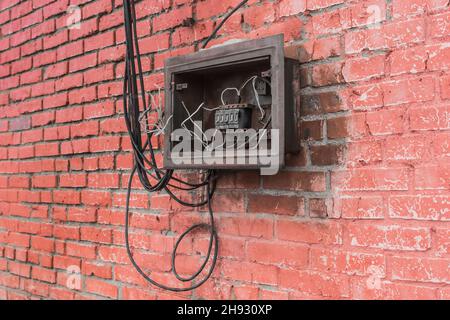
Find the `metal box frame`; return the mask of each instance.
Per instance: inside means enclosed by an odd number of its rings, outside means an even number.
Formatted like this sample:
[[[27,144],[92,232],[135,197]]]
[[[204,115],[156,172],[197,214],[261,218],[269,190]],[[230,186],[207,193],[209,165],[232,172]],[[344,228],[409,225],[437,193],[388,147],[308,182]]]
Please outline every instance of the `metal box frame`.
[[[271,128],[280,130],[278,139],[279,149],[278,159],[280,166],[284,165],[286,151],[295,152],[299,150],[297,131],[293,86],[295,60],[284,58],[284,35],[277,35],[271,37],[225,45],[182,56],[168,58],[165,62],[165,113],[166,117],[174,114],[175,99],[174,95],[176,90],[175,77],[180,74],[220,67],[234,66],[251,61],[256,61],[269,58],[271,75],[271,94],[272,98],[271,109]],[[171,159],[171,143],[170,139],[174,124],[173,118],[168,122],[164,143],[164,167],[170,169],[256,169],[261,167],[260,165],[244,164],[223,164],[219,165],[193,164],[175,164]]]

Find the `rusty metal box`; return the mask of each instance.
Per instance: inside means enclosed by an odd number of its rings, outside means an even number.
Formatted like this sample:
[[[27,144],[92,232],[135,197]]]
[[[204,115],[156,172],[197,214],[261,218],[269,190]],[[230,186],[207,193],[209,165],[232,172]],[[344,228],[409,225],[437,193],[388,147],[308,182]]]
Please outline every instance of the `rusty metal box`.
[[[262,39],[245,41],[204,50],[191,54],[169,58],[165,62],[165,116],[168,121],[164,142],[164,167],[174,169],[251,169],[262,168],[264,164],[258,162],[258,153],[277,151],[273,153],[280,166],[284,166],[285,152],[294,152],[298,150],[297,123],[294,100],[293,81],[296,61],[284,57],[284,43],[283,34]],[[243,156],[238,154],[230,155],[224,152],[224,163],[210,161],[211,154],[205,155],[204,150],[208,148],[207,143],[197,143],[193,140],[201,140],[205,131],[215,128],[215,111],[225,104],[239,104],[258,105],[252,113],[251,127],[259,134],[267,129],[268,135],[260,134],[258,144],[264,139],[266,143],[263,150],[262,144],[257,146],[257,152],[249,151]],[[174,138],[176,129],[189,130],[192,140],[192,151],[184,153],[174,153],[178,141]],[[252,77],[256,77],[252,84],[237,92]],[[186,160],[190,157],[192,161],[179,161],[182,154]],[[200,132],[197,136],[194,131]]]

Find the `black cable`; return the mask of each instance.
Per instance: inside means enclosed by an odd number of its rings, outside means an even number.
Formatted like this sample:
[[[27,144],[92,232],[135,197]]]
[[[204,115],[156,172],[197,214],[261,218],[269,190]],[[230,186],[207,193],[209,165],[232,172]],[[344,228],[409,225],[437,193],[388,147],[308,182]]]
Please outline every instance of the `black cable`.
[[[202,223],[196,224],[187,229],[178,239],[175,244],[171,257],[172,271],[178,280],[185,282],[193,280],[204,270],[209,260],[213,246],[214,244],[214,250],[211,265],[207,273],[202,280],[188,287],[182,288],[177,288],[171,287],[158,283],[147,275],[136,262],[131,251],[129,240],[129,205],[131,190],[131,186],[134,175],[136,171],[136,166],[133,167],[128,184],[126,203],[125,226],[125,237],[127,252],[130,259],[133,265],[140,274],[150,283],[162,289],[176,292],[189,291],[199,287],[200,286],[209,279],[214,269],[218,253],[218,237],[215,229],[213,213],[211,206],[211,197],[208,197],[208,207],[210,220],[210,224]],[[206,256],[202,264],[192,276],[185,278],[180,276],[176,270],[175,260],[178,247],[184,237],[194,230],[206,227],[210,233],[210,239]],[[208,195],[211,191],[211,184],[207,184],[207,189]]]
[[[217,260],[219,242],[214,223],[214,218],[211,203],[216,184],[216,176],[212,170],[208,171],[205,178],[198,183],[190,183],[174,176],[174,170],[165,170],[158,168],[152,141],[153,132],[146,129],[146,136],[143,140],[139,119],[141,102],[145,112],[147,106],[138,41],[134,0],[124,0],[124,19],[126,46],[125,69],[123,92],[124,116],[127,130],[130,138],[134,156],[134,165],[128,182],[127,191],[125,221],[125,238],[127,253],[131,262],[138,272],[150,283],[162,289],[179,292],[192,290],[198,287],[210,278]],[[172,272],[177,279],[183,282],[196,281],[211,261],[210,266],[202,278],[189,286],[184,288],[170,287],[155,281],[141,269],[134,259],[129,240],[129,226],[131,187],[136,172],[144,189],[149,192],[156,192],[165,190],[173,200],[185,206],[196,207],[207,205],[209,214],[209,223],[201,223],[195,224],[182,233],[175,243],[171,258]],[[189,234],[199,229],[207,229],[210,235],[207,253],[202,264],[191,276],[183,277],[177,271],[175,262],[178,248],[182,240]],[[171,189],[187,191],[196,190],[200,188],[206,188],[205,199],[192,203],[180,199]],[[148,116],[146,111],[144,120],[148,122]],[[151,183],[149,178],[156,182]]]
[[[233,8],[233,10],[226,14],[224,18],[222,20],[216,27],[211,34],[206,40],[203,45],[203,48],[207,48],[206,47],[211,40],[216,36],[218,32],[229,18],[237,11],[249,1],[250,0],[243,0],[243,1]]]
[[[214,269],[217,259],[219,242],[214,223],[214,217],[211,202],[216,186],[216,177],[213,170],[209,170],[204,180],[198,183],[190,183],[174,176],[174,170],[163,170],[158,168],[152,143],[152,130],[146,130],[146,142],[143,141],[139,118],[140,113],[139,92],[141,96],[145,119],[148,123],[147,103],[145,95],[144,81],[137,34],[136,19],[134,0],[124,0],[124,19],[126,46],[125,69],[123,92],[124,116],[127,129],[130,138],[134,156],[134,165],[128,182],[126,202],[125,225],[125,241],[128,255],[132,264],[141,275],[150,283],[162,289],[178,292],[192,290],[200,286],[209,279]],[[207,205],[210,219],[209,223],[202,223],[194,224],[181,234],[175,244],[171,256],[172,272],[177,279],[183,282],[195,281],[205,269],[211,259],[210,267],[203,278],[187,287],[182,288],[170,287],[155,281],[146,274],[135,261],[131,248],[129,238],[129,210],[132,181],[137,172],[140,181],[146,191],[155,192],[165,190],[173,200],[185,206],[196,207]],[[178,248],[182,240],[189,234],[198,229],[207,229],[210,235],[207,253],[201,266],[190,277],[183,277],[177,272],[175,260]],[[206,187],[206,198],[196,203],[190,203],[179,198],[170,188],[186,191],[195,190]],[[213,39],[224,24],[236,11],[249,1],[244,0],[226,15],[204,43],[203,48]],[[149,176],[156,181],[154,185],[150,183]],[[176,186],[171,181],[178,183],[185,186]]]

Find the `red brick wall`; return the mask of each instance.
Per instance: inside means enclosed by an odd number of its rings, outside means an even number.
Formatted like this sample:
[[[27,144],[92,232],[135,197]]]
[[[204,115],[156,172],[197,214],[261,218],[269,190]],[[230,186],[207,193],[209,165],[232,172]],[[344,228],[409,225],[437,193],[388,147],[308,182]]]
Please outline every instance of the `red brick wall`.
[[[226,173],[220,180],[214,204],[221,243],[220,256],[213,278],[194,292],[175,294],[158,290],[144,282],[130,264],[124,249],[124,215],[125,187],[131,167],[130,145],[123,122],[121,101],[124,51],[121,0],[0,0],[0,299],[70,298],[156,299],[173,298],[289,298],[293,299],[366,298],[450,298],[449,199],[450,13],[447,0],[260,0],[252,0],[227,23],[213,44],[231,39],[256,38],[284,32],[288,54],[300,59],[298,96],[301,118],[302,153],[288,158],[288,167],[276,176],[262,177],[256,172]],[[239,0],[143,0],[136,4],[147,91],[162,85],[164,58],[197,50],[201,40],[208,36],[219,17]],[[156,279],[171,285],[177,285],[170,273],[170,254],[176,236],[192,222],[206,219],[204,209],[199,213],[177,206],[165,194],[151,195],[138,189],[132,197],[132,242],[139,261]],[[180,271],[190,271],[198,265],[197,251],[204,249],[207,238],[200,235],[184,243],[179,259]],[[194,26],[183,26],[184,20],[194,17]],[[79,15],[82,19],[79,30],[73,23]]]

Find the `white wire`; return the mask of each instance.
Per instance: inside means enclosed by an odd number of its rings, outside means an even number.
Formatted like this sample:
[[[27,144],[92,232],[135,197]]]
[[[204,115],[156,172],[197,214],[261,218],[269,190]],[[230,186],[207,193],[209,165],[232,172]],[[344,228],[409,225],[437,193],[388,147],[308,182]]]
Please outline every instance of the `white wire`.
[[[240,92],[237,88],[233,87],[228,87],[230,88],[226,88],[222,91],[221,95],[221,99],[222,105],[225,105],[224,98],[224,96],[223,98],[225,92],[233,90],[237,92],[238,97],[240,97]]]
[[[203,147],[209,150],[214,150],[225,145],[226,141],[222,143],[222,144],[211,149],[213,143],[209,144],[205,133],[200,126],[191,119],[202,109],[209,111],[214,111],[221,108],[220,107],[212,108],[204,107],[205,103],[203,102],[199,105],[195,111],[191,114],[183,100],[182,105],[188,115],[188,117],[181,123],[181,127],[190,133],[195,138],[202,143]],[[163,134],[169,122],[173,117],[173,113],[166,121],[164,125],[162,122],[162,116],[163,118],[161,103],[161,98],[159,104],[156,103],[155,98],[153,94],[150,94],[150,107],[142,112],[139,118],[141,122],[146,114],[152,111],[156,111],[158,114],[158,119],[154,125],[155,129],[149,130],[147,121],[145,125],[147,133],[154,133],[156,137]],[[225,105],[224,98],[225,92],[233,90],[235,91],[240,98],[242,90],[251,82],[258,108],[261,114],[261,121],[265,116],[265,112],[260,103],[259,96],[256,87],[256,81],[259,77],[255,75],[246,80],[241,86],[240,89],[233,87],[224,89],[221,94],[221,100],[223,105]],[[201,133],[203,139],[198,136],[196,132],[187,128],[185,122],[190,121]],[[256,145],[248,148],[252,149],[256,148],[260,143],[262,138],[266,135],[265,131],[260,137]],[[237,146],[235,142],[231,145],[225,147],[228,149]],[[161,88],[158,86],[158,96],[161,97]],[[248,142],[244,142],[236,148],[240,148]],[[259,133],[257,133],[248,139],[252,139]],[[268,81],[262,78],[262,80],[268,83]],[[215,132],[220,131],[217,128]],[[156,106],[154,109],[151,107]]]
[[[190,113],[184,102],[185,101],[182,101],[182,105],[189,116],[180,124],[182,128],[183,128],[192,134],[197,140],[201,142],[203,147],[205,147],[209,144],[203,141],[207,140],[207,138],[201,127],[198,126],[192,119],[193,116],[203,107],[204,103],[204,102],[201,103],[194,113],[190,114]],[[202,134],[203,139],[199,137],[198,136],[195,131],[193,131],[187,128],[185,124],[189,119],[191,122]]]
[[[254,77],[252,81],[253,88],[256,101],[261,114],[260,120],[264,119],[265,115],[265,113],[262,107],[261,106],[259,98],[259,95],[256,88],[256,81],[257,77]]]
[[[169,122],[173,117],[173,115],[171,115],[167,120],[163,127],[160,126],[159,123],[155,124],[156,129],[152,130],[148,130],[147,133],[155,133],[155,136],[160,136],[158,135],[164,134],[164,132],[166,128],[169,123]]]
[[[149,92],[149,107],[142,112],[139,116],[139,122],[144,123],[144,130],[148,133],[152,133],[156,136],[163,134],[166,128],[170,121],[173,117],[173,115],[169,116],[164,125],[163,122],[163,114],[161,102],[161,89],[158,85],[158,91],[159,103],[157,104],[155,100],[155,96]],[[151,112],[156,112],[158,115],[156,122],[150,126],[156,128],[151,130],[150,131],[148,121],[143,122],[143,120],[147,120],[145,118],[146,113],[147,114]]]
[[[259,76],[255,75],[246,80],[239,89],[235,87],[231,87],[227,88],[224,89],[221,94],[221,99],[222,105],[226,105],[225,101],[224,100],[224,96],[225,92],[233,90],[237,93],[238,97],[240,97],[243,89],[248,85],[248,83],[252,82],[253,91],[254,93],[258,108],[261,114],[260,120],[264,119],[265,115],[265,112],[260,103],[259,96],[259,95],[256,88],[256,81],[258,77]]]

